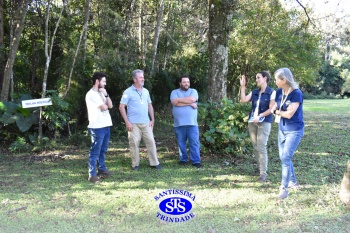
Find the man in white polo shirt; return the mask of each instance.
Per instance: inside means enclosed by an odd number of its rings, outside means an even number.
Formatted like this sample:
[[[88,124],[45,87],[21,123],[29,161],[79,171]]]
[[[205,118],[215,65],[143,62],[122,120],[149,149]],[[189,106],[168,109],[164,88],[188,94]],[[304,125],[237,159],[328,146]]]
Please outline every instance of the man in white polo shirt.
[[[154,111],[150,97],[149,91],[144,86],[144,72],[141,70],[134,70],[131,75],[134,83],[132,86],[125,90],[121,99],[119,109],[125,123],[128,134],[129,143],[132,160],[132,170],[139,170],[140,157],[139,156],[139,145],[142,138],[146,146],[150,165],[152,167],[158,169],[162,168],[158,160],[157,151],[153,134],[153,127],[155,122]],[[125,108],[125,107],[127,107],[127,112]]]
[[[108,149],[109,142],[110,136],[110,127],[112,126],[112,122],[111,117],[109,111],[113,106],[112,102],[105,88],[106,84],[106,74],[99,72],[95,72],[92,78],[92,82],[93,86],[87,93],[85,99],[87,107],[89,123],[88,127],[88,131],[91,136],[91,141],[92,141],[88,160],[89,174],[88,180],[94,183],[99,182],[99,176],[107,176],[113,174],[108,171],[105,162],[105,155]]]

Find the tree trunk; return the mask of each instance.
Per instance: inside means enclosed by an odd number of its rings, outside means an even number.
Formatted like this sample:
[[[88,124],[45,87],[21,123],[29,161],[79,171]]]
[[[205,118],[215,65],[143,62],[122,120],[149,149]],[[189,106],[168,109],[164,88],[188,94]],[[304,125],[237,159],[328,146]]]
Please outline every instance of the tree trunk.
[[[157,23],[154,34],[153,49],[153,56],[151,66],[150,77],[152,77],[154,72],[154,66],[156,58],[159,38],[161,27],[163,17],[164,9],[164,0],[160,0],[160,4],[158,9],[157,12]]]
[[[127,37],[129,33],[129,29],[130,21],[132,21],[133,9],[134,9],[135,1],[137,0],[131,0],[130,8],[127,16],[125,22],[124,33],[123,33],[125,38],[127,38]]]
[[[350,206],[350,158],[347,163],[346,171],[345,171],[341,184],[340,193],[339,191],[339,196],[340,200],[346,204],[346,205]]]
[[[147,31],[147,27],[144,27],[144,22],[147,22],[147,17],[149,16],[144,16],[144,10],[146,7],[146,3],[142,0],[141,1],[140,5],[141,5],[140,9],[139,18],[139,49],[141,57],[142,64],[143,68],[146,67],[146,59],[147,47],[147,43],[149,36],[150,33]]]
[[[86,2],[85,9],[85,13],[83,29],[81,33],[77,47],[75,53],[71,69],[68,81],[66,90],[62,98],[63,99],[65,99],[70,89],[71,82],[73,73],[74,67],[79,50],[82,39],[87,33],[88,25],[89,21],[90,9],[89,4],[90,6],[90,0],[87,0]],[[86,48],[87,47],[84,47],[84,52]],[[84,62],[85,64],[85,59]]]
[[[65,2],[63,5],[53,33],[52,36],[51,40],[51,44],[47,43],[49,42],[49,31],[48,27],[50,15],[50,11],[51,1],[48,1],[48,3],[46,11],[45,34],[45,55],[46,59],[42,89],[42,93],[41,98],[45,98],[46,92],[47,80],[49,67],[52,55],[52,51],[54,43],[55,37],[62,15],[65,6]],[[39,136],[39,142],[41,142],[42,138],[42,130],[43,118],[42,120],[43,109],[44,108],[40,107],[39,120],[39,133],[38,138]]]
[[[209,0],[209,32],[208,36],[209,50],[208,93],[208,98],[216,102],[220,101],[227,96],[227,87],[226,87],[228,68],[228,58],[229,36],[231,30],[232,20],[233,14],[236,8],[237,0],[223,0],[221,1]]]
[[[21,34],[24,26],[24,22],[28,7],[29,0],[16,0],[18,1],[14,1],[14,7],[12,8],[16,10],[12,16],[12,17],[16,17],[13,23],[14,27],[14,31],[13,36],[10,41],[10,43],[8,57],[5,67],[3,80],[2,85],[2,89],[1,94],[0,101],[7,101],[8,99],[9,93],[13,66],[18,48]]]
[[[0,88],[1,90],[3,78],[4,64],[3,65],[4,58],[4,54],[3,50],[4,46],[4,32],[3,15],[3,0],[0,0]]]
[[[141,56],[143,66],[145,63],[145,62],[143,54],[143,45],[144,41],[143,30],[143,2],[141,1],[142,3],[140,5],[141,7],[139,9],[139,22],[138,35],[139,39],[138,37],[139,52]]]
[[[37,58],[36,51],[36,36],[33,32],[31,35],[32,45],[32,53],[31,72],[32,70],[31,77],[31,92],[33,96],[35,94],[37,90],[35,81],[36,77]]]
[[[165,39],[165,43],[164,43],[165,45],[163,61],[163,70],[167,69],[166,68],[168,52],[168,38],[169,30],[171,22],[171,14],[172,6],[173,5],[169,4],[168,13],[168,17],[166,17],[167,19],[167,24],[165,32],[166,36]]]
[[[84,18],[84,22],[83,39],[83,71],[85,74],[85,67],[86,57],[87,39],[88,24],[90,15],[90,8],[91,0],[86,0],[85,9],[84,8],[85,13]]]

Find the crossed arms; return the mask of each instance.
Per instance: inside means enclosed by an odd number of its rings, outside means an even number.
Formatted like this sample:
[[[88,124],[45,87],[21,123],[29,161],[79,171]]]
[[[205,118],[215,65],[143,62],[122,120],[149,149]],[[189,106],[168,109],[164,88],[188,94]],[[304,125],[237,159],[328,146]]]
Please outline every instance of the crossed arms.
[[[172,100],[171,101],[172,105],[180,107],[183,106],[190,106],[195,109],[197,108],[197,106],[196,101],[197,101],[195,97],[191,96],[187,96],[189,97],[175,98]]]

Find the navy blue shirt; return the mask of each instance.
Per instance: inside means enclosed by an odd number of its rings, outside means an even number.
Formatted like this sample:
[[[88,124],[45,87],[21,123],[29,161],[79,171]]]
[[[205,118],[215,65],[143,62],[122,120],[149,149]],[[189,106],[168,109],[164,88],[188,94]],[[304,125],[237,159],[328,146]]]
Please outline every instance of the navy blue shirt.
[[[281,117],[281,119],[279,125],[279,129],[282,131],[297,131],[303,128],[304,127],[303,114],[303,97],[302,93],[300,89],[295,89],[289,94],[288,95],[286,100],[284,103],[281,108],[281,111],[286,111],[289,104],[298,102],[300,103],[298,108],[292,117],[289,119]],[[283,94],[282,93],[282,89],[278,89],[276,92],[276,98],[275,100],[277,104],[277,108],[279,111],[281,103]]]
[[[256,108],[257,102],[259,100],[259,96],[260,98],[259,105],[258,114],[262,113],[269,109],[270,102],[271,98],[271,96],[274,90],[268,86],[267,86],[264,92],[260,95],[259,94],[260,90],[258,89],[252,91],[252,95],[251,99],[252,103],[252,109],[251,107],[250,117],[252,117]],[[268,114],[270,115],[266,116],[263,122],[272,122],[272,114]]]

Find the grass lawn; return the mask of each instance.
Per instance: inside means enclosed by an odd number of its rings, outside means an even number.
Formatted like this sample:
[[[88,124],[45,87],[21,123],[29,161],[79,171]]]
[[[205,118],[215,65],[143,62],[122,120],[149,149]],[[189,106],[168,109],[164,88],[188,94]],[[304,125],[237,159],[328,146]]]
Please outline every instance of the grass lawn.
[[[125,139],[113,137],[107,159],[107,167],[116,174],[98,184],[92,184],[87,181],[87,164],[88,148],[71,148],[60,151],[53,151],[42,154],[0,155],[0,232],[173,232],[197,232],[201,233],[246,232],[350,232],[350,209],[342,204],[338,197],[339,187],[350,153],[350,100],[309,100],[304,103],[305,135],[294,158],[296,173],[302,189],[290,191],[290,197],[282,201],[277,200],[278,190],[281,179],[281,167],[277,147],[277,125],[274,123],[269,142],[269,162],[268,181],[264,184],[256,183],[256,163],[254,158],[248,154],[235,160],[226,157],[202,156],[204,168],[198,169],[190,165],[181,167],[178,163],[174,133],[169,120],[159,119],[155,128],[159,157],[164,169],[159,171],[149,167],[146,151],[142,148],[142,157],[139,171],[130,171],[131,160]],[[195,195],[191,212],[195,217],[185,222],[177,223],[161,221],[156,216],[160,212],[155,196],[164,191],[172,188],[187,191]]]

